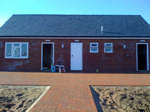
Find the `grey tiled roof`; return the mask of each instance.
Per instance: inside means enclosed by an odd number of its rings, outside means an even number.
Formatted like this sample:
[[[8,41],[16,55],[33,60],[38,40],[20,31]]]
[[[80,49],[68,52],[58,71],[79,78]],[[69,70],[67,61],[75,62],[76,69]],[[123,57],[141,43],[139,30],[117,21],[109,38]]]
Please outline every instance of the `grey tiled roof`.
[[[0,29],[0,36],[100,36],[98,37],[107,36],[135,36],[150,36],[150,27],[148,23],[139,15],[13,15]],[[103,26],[103,33],[101,33],[101,26]]]

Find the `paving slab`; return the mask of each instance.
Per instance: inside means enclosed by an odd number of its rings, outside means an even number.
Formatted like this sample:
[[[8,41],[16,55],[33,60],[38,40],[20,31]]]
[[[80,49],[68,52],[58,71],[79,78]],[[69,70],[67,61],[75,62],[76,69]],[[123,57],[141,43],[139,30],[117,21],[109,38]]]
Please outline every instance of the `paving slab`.
[[[103,85],[130,86],[150,86],[150,74],[128,74],[110,73],[112,74],[106,73],[94,73],[96,74],[88,73],[55,73],[35,72],[0,72],[0,84],[19,85],[47,85],[52,87],[46,92],[46,93],[36,104],[30,111],[31,112],[97,112],[97,109],[95,104],[93,98],[90,88],[91,85]]]

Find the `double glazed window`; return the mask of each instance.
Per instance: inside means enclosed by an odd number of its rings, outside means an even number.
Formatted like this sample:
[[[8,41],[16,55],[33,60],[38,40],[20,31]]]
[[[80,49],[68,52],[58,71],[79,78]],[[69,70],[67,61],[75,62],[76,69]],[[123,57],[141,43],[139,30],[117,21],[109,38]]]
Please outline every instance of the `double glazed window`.
[[[98,43],[90,43],[90,53],[98,53]]]
[[[104,43],[104,53],[113,53],[113,43]],[[98,47],[99,49],[98,44],[98,43],[90,43],[90,53],[98,53],[99,51]]]
[[[20,42],[22,43],[18,42],[13,42],[15,43],[10,42],[6,42],[5,45],[5,58],[28,58],[28,43],[26,42]]]
[[[113,43],[104,43],[104,53],[113,53]]]

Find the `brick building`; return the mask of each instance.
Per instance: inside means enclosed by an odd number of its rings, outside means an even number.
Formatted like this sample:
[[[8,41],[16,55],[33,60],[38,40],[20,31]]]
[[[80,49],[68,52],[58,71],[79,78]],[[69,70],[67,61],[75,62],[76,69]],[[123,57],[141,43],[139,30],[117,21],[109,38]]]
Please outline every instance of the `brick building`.
[[[64,65],[67,72],[79,71],[80,72],[130,72],[149,71],[149,54],[150,32],[150,27],[148,23],[139,15],[13,15],[0,29],[0,70],[3,71],[46,71],[51,69],[51,64],[58,65]]]

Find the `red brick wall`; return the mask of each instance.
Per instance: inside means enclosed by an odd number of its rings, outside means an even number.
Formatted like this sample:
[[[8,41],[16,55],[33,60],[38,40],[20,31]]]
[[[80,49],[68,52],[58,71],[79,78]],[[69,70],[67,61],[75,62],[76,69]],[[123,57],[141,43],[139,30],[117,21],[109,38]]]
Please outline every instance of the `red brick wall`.
[[[118,40],[111,39],[113,40],[104,39],[106,40],[99,39],[101,40],[95,39],[83,39],[83,40],[78,41],[83,43],[83,72],[96,72],[96,68],[97,69],[101,72],[136,72],[136,43],[140,43],[140,40],[124,40],[122,39]],[[46,42],[45,39],[1,39],[0,42],[0,70],[3,71],[41,71],[41,44],[42,42]],[[75,41],[73,40],[75,39],[67,39],[69,40],[64,39],[54,40],[55,39],[50,39],[51,41],[49,42],[54,42],[55,49],[54,52],[54,63],[57,64],[59,63],[59,58],[63,59],[62,64],[64,64],[67,72],[70,72],[70,43]],[[5,42],[29,42],[29,58],[27,59],[5,59]],[[99,44],[99,53],[90,53],[89,48],[90,50],[90,42],[98,42]],[[106,42],[112,42],[113,44],[113,53],[104,53],[104,43]],[[145,39],[145,43],[150,43],[150,41]],[[64,44],[64,48],[60,48],[62,43]],[[126,48],[124,50],[123,45],[126,44]]]
[[[96,68],[97,70],[98,68],[99,72],[135,72],[136,70],[136,41],[134,40],[98,40],[99,46],[99,53],[98,53],[93,54],[86,51],[89,51],[89,47],[85,48],[87,47],[84,48],[84,69],[85,71],[88,70],[91,72],[96,72]],[[112,42],[113,44],[113,53],[104,53],[104,43],[106,42]],[[88,40],[88,42],[84,44],[84,46],[88,46],[91,41],[92,40]],[[126,48],[124,50],[123,45],[124,44],[126,44]],[[97,40],[93,40],[93,42],[97,42]],[[126,55],[130,54],[129,55],[129,56]]]

